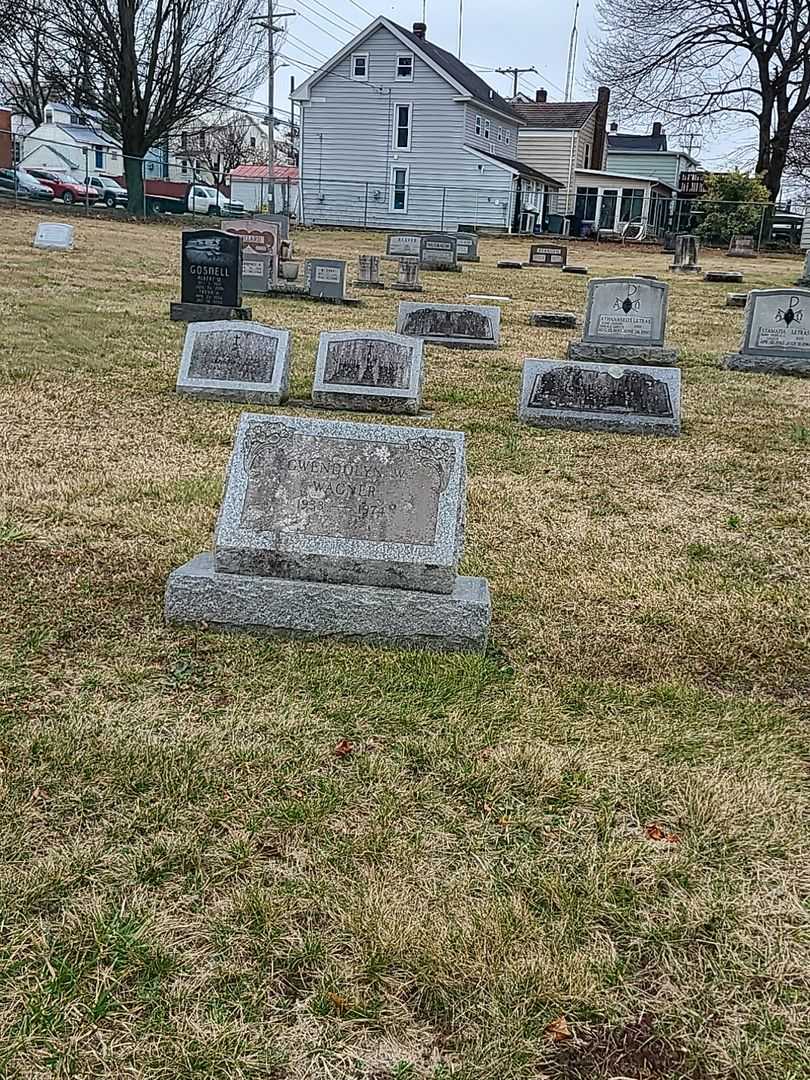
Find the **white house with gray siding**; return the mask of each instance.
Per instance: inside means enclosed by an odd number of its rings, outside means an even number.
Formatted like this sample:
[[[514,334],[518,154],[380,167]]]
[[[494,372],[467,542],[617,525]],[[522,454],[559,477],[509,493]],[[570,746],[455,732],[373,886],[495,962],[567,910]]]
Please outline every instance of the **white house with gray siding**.
[[[517,159],[518,130],[524,122],[514,108],[457,58],[427,40],[425,24],[416,23],[412,32],[384,17],[379,17],[300,86],[292,96],[301,106],[300,140],[301,212],[303,223],[376,228],[454,230],[460,226],[476,226],[513,231],[527,231],[533,227],[535,212],[550,209],[559,182]]]

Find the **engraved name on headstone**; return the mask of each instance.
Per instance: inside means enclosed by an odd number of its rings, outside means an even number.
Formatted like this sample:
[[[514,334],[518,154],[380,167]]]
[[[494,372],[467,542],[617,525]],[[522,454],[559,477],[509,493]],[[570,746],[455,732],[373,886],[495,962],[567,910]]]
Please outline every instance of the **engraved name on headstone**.
[[[589,430],[644,434],[678,435],[680,428],[680,371],[676,368],[622,366],[618,365],[531,359],[525,362],[518,414],[521,421],[534,426],[580,430]]]
[[[677,351],[664,345],[667,312],[668,286],[665,282],[639,277],[594,278],[589,282],[582,340],[569,343],[568,360],[671,365],[677,361]]]
[[[74,242],[74,228],[71,224],[51,222],[38,223],[33,245],[36,248],[46,250],[72,250]]]
[[[238,307],[241,303],[241,239],[216,230],[183,231],[181,242],[181,302],[185,304],[207,305],[217,307]]]
[[[413,234],[395,234],[387,236],[386,245],[386,254],[394,256],[405,255],[419,257],[421,249],[422,236]]]
[[[501,309],[494,306],[448,305],[402,301],[399,306],[397,328],[399,333],[422,338],[427,341],[446,346],[473,349],[494,349],[499,346]]]
[[[290,355],[290,332],[253,323],[244,324],[227,321],[192,323],[187,329],[176,387],[178,393],[196,397],[277,405],[287,399],[289,387]]]
[[[334,299],[343,299],[345,295],[346,262],[342,260],[336,260],[317,258],[307,259],[306,266],[306,280],[309,294],[314,297]]]
[[[753,290],[749,293],[745,313],[745,328],[739,352],[725,357],[724,366],[731,369],[758,372],[810,376],[810,289],[781,289]]]
[[[457,236],[450,234],[437,233],[424,236],[421,241],[420,256],[420,262],[423,269],[437,271],[445,271],[458,270],[457,247]]]
[[[242,247],[242,292],[266,293],[277,281],[280,230],[277,223],[258,218],[253,218],[237,222],[223,222],[221,230],[229,235],[240,237]]]
[[[478,251],[478,245],[479,239],[477,234],[471,233],[458,232],[456,235],[457,249],[457,258],[459,262],[480,262],[480,257]]]
[[[316,404],[337,408],[415,415],[420,411],[423,376],[423,343],[421,339],[382,331],[340,331],[321,333],[312,396]]]
[[[530,246],[529,265],[533,267],[549,267],[560,268],[566,265],[568,254],[567,245],[535,244]]]

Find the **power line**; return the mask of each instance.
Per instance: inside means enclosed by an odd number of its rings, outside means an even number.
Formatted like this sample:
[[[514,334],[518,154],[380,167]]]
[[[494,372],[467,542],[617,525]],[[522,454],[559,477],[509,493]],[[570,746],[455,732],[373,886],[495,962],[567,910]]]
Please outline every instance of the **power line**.
[[[344,40],[342,40],[324,28],[304,14],[299,12],[299,16],[316,28],[320,32],[331,38],[337,42],[342,46],[348,43]]]
[[[513,67],[500,68],[495,69],[496,73],[504,75],[511,75],[513,79],[513,97],[517,97],[518,91],[518,82],[521,75],[525,73],[536,72],[536,68],[532,67],[525,68]]]
[[[359,31],[363,29],[344,17],[326,4],[322,3],[318,6],[334,15],[343,22],[347,23],[349,27],[355,31]],[[303,0],[300,0],[302,6],[311,12],[317,15],[321,14],[320,10],[314,8]],[[324,20],[339,29],[345,29],[324,16]]]
[[[373,19],[378,18],[373,13],[354,0],[348,0],[348,2]]]

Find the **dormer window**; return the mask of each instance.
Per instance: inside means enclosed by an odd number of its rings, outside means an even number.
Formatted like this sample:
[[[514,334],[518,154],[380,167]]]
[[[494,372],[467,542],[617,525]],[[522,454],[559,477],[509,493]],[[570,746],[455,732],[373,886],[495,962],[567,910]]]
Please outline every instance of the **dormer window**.
[[[413,54],[401,54],[397,56],[396,67],[396,79],[402,81],[413,81],[414,59]]]
[[[368,73],[369,53],[356,53],[351,55],[351,79],[358,81],[368,81]]]

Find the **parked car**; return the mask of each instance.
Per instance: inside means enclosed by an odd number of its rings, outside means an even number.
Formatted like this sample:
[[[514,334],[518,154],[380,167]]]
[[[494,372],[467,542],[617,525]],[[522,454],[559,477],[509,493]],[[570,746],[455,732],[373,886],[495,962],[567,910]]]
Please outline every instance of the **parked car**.
[[[53,200],[54,194],[52,190],[29,174],[26,170],[18,167],[11,169],[0,169],[0,189],[8,193],[16,192],[18,197],[47,201]]]
[[[95,203],[100,196],[96,189],[83,183],[69,174],[60,174],[46,169],[30,168],[27,172],[52,190],[55,198],[60,199],[67,205],[77,202]]]
[[[104,175],[95,175],[87,178],[85,182],[97,193],[99,201],[111,209],[121,206],[126,207],[128,203],[127,190],[111,177]]]

